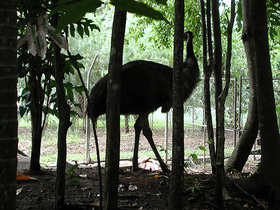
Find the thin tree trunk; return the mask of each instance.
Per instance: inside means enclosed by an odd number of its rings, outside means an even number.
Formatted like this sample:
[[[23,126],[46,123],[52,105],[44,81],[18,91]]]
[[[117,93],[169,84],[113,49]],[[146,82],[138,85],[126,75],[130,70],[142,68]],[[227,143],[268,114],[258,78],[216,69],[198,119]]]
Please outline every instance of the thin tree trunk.
[[[223,154],[224,144],[224,134],[219,132],[223,131],[223,124],[222,120],[224,117],[224,113],[223,106],[220,104],[219,97],[222,92],[222,57],[221,34],[220,28],[219,5],[219,0],[212,0],[212,20],[213,24],[214,46],[214,66],[215,88],[215,93],[216,115],[216,148],[217,152],[216,167],[216,174],[215,197],[215,201],[217,206],[222,209],[223,207],[223,202],[222,191],[224,176]]]
[[[64,209],[65,182],[66,154],[67,156],[66,144],[66,140],[68,128],[71,126],[70,117],[70,107],[67,102],[65,98],[64,85],[63,83],[64,75],[63,67],[61,61],[62,61],[60,49],[56,44],[53,44],[54,48],[54,62],[55,72],[56,90],[58,107],[59,117],[58,141],[57,147],[58,149],[57,166],[56,178],[55,189],[55,209],[60,210]],[[56,14],[53,18],[54,27],[56,26],[58,20]],[[54,4],[58,1],[54,0]]]
[[[129,133],[129,115],[125,115],[125,132],[128,133]]]
[[[173,72],[173,123],[172,160],[172,168],[171,177],[170,188],[169,209],[183,209],[183,202],[182,202],[184,174],[183,175],[184,167],[184,113],[182,96],[183,96],[182,86],[183,80],[182,81],[183,67],[183,45],[184,23],[184,0],[175,0],[174,40],[174,44],[173,67],[174,71]]]
[[[0,209],[5,210],[7,209],[12,210],[16,209],[16,179],[17,157],[17,136],[18,132],[17,109],[17,61],[16,48],[17,42],[16,5],[14,0],[2,0],[0,3],[0,23],[1,27],[0,34],[0,41],[1,45],[0,52],[0,89],[1,93],[0,104],[0,166]]]
[[[205,116],[207,128],[207,133],[210,156],[211,161],[212,173],[215,174],[216,172],[216,156],[214,142],[214,135],[212,118],[211,109],[210,88],[209,80],[211,76],[212,72],[212,68],[211,65],[207,65],[207,42],[206,35],[207,33],[206,28],[205,13],[205,9],[204,0],[200,0],[201,6],[202,29],[203,41],[203,61],[204,83],[204,104]],[[207,28],[211,30],[211,20],[207,21]],[[207,3],[207,10],[210,10],[210,6],[208,2]],[[211,44],[210,42],[209,47],[212,52],[212,42]],[[211,33],[209,33],[208,36],[211,36]],[[210,14],[206,14],[209,15],[210,18]],[[210,54],[209,52],[209,56],[210,58]]]
[[[123,48],[125,32],[126,18],[126,12],[115,9],[112,32],[110,58],[109,69],[108,76],[109,74],[107,95],[106,110],[106,123],[107,129],[106,152],[106,171],[104,183],[104,199],[103,203],[104,209],[109,210],[117,209],[118,188],[119,176],[120,140],[120,101],[121,75],[123,52]]]
[[[59,119],[58,140],[58,144],[57,149],[58,147],[57,168],[56,179],[55,196],[56,200],[55,205],[56,203],[56,209],[64,209],[64,201],[65,183],[65,179],[66,157],[66,138],[68,129],[71,125],[70,118],[70,107],[67,103],[65,99],[65,95],[63,81],[64,73],[62,70],[60,51],[59,47],[55,45],[54,47],[55,49],[54,57],[55,59],[55,70],[56,88],[58,105]]]
[[[38,56],[36,56],[37,64],[35,64],[37,68],[31,70],[30,74],[29,83],[30,85],[31,83],[31,101],[32,105],[31,110],[31,122],[32,144],[31,154],[30,167],[30,171],[35,172],[39,172],[40,170],[40,151],[41,147],[42,129],[42,105],[43,103],[42,98],[41,77],[37,75],[36,71],[39,71],[41,63],[41,58]]]
[[[219,122],[218,102],[218,98],[220,95],[222,91],[222,54],[221,35],[220,26],[219,5],[219,0],[212,0],[212,18],[213,28],[214,48],[214,64],[213,64],[215,83],[215,95],[216,115],[216,128],[219,124],[218,120]],[[216,138],[218,142],[218,135],[219,137],[218,129],[216,129]]]
[[[235,18],[235,0],[231,0],[231,16],[229,24],[228,22],[227,39],[227,45],[226,62],[225,85],[223,90],[221,94],[218,98],[218,110],[219,114],[218,116],[219,118],[218,123],[219,121],[218,127],[218,131],[219,137],[218,135],[217,154],[217,159],[216,163],[217,167],[216,192],[216,204],[219,208],[223,208],[222,201],[223,197],[222,195],[222,191],[224,184],[225,171],[224,170],[224,152],[225,134],[224,119],[225,119],[224,115],[225,109],[225,103],[228,93],[230,82],[230,72],[231,62],[232,40],[232,31]]]

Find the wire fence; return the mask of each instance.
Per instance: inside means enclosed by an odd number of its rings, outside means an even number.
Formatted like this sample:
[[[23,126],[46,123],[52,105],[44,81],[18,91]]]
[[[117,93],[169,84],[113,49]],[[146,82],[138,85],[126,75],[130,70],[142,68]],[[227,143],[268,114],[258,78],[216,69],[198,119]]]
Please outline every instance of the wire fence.
[[[191,162],[192,154],[196,154],[201,161],[205,164],[209,158],[209,154],[205,119],[204,108],[203,77],[194,92],[184,105],[184,121],[185,133],[184,137],[185,149],[185,158]],[[233,77],[230,81],[228,96],[225,103],[225,155],[226,157],[230,155],[235,147],[246,121],[250,96],[249,80],[245,77],[241,77],[238,79]],[[153,132],[153,137],[156,144],[161,153],[162,157],[167,161],[171,158],[172,140],[172,109],[168,114],[161,113],[161,109],[159,109],[150,115],[149,120],[150,126]],[[136,116],[125,116],[121,118],[124,122],[124,125],[122,137],[125,142],[121,142],[126,146],[121,146],[121,152],[123,152],[127,155],[132,155],[132,154],[133,148],[128,147],[133,147],[134,137],[134,132],[133,125],[135,122]],[[211,108],[213,125],[214,125],[214,134],[216,129],[216,125],[215,121],[216,117],[215,113],[214,84],[214,79],[211,77],[210,82]],[[280,109],[277,105],[280,100],[280,78],[273,78],[276,106],[277,116],[280,116]],[[147,144],[148,144],[146,140],[142,135],[142,140],[140,137],[140,155],[142,154],[154,157],[153,153]],[[200,150],[205,147],[206,151]],[[128,141],[133,142],[128,144]]]
[[[194,92],[184,105],[184,144],[185,158],[188,163],[192,164],[192,154],[196,154],[204,167],[209,159],[209,155],[204,110],[203,78],[194,91]],[[225,156],[229,156],[232,152],[241,134],[246,121],[248,110],[250,95],[249,79],[245,77],[237,78],[231,78],[228,95],[225,104]],[[166,161],[171,160],[172,140],[172,110],[166,114],[161,113],[160,109],[149,115],[149,121],[153,134],[153,138],[162,158]],[[84,155],[86,150],[90,156],[92,161],[96,161],[95,147],[93,135],[91,132],[89,142],[87,142],[83,128],[75,129],[75,126],[71,126],[67,142],[67,157],[68,161],[75,160],[88,160]],[[134,130],[133,126],[137,116],[121,116],[121,140],[120,155],[121,159],[131,159],[133,155],[134,143]],[[49,118],[49,129],[43,134],[41,153],[43,160],[47,162],[55,162],[57,150],[56,145],[57,126],[53,125]],[[97,134],[99,139],[101,159],[105,160],[106,142],[106,123],[105,116],[101,116],[98,120],[97,127]],[[20,128],[19,135],[19,149],[29,155],[31,154],[31,134],[30,129],[24,128]],[[147,139],[141,134],[139,148],[139,156],[145,156],[155,158]],[[280,99],[280,78],[273,78],[273,83],[277,117],[279,126],[280,107],[279,105]],[[215,128],[215,118],[214,81],[211,77],[210,85],[212,120]],[[253,149],[261,148],[256,144]],[[203,146],[207,151],[200,150]]]
[[[205,163],[209,155],[204,111],[204,102],[203,77],[194,92],[184,105],[184,123],[185,133],[184,137],[185,151],[185,158],[188,159],[194,154]],[[153,132],[153,138],[162,156],[167,161],[171,158],[172,140],[172,110],[166,114],[161,112],[161,107],[156,111],[149,115],[149,120],[150,126]],[[237,115],[238,107],[237,103],[238,101],[237,80],[234,78],[230,80],[229,92],[225,106],[225,121],[226,133],[225,154],[228,155],[232,152],[235,146],[240,127],[237,122],[238,118]],[[122,130],[121,135],[121,157],[125,159],[130,156],[131,158],[134,144],[134,132],[133,125],[137,117],[135,116],[121,116],[121,126]],[[145,138],[141,134],[139,151],[140,155],[146,155],[144,156],[155,157]],[[214,82],[214,78],[210,78],[210,83],[212,119],[215,128],[215,126]],[[105,141],[106,135],[106,127],[104,121],[101,117],[101,121],[98,125],[99,138]],[[199,149],[204,147],[206,151]]]

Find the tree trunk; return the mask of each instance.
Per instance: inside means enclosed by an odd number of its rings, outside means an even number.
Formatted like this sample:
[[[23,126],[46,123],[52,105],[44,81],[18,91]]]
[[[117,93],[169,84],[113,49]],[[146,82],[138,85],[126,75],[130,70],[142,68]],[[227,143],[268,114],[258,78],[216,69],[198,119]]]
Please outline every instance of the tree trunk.
[[[230,72],[231,62],[232,40],[232,31],[235,18],[235,0],[231,0],[231,16],[227,31],[227,45],[226,62],[225,83],[224,88],[221,94],[218,98],[218,110],[219,114],[218,115],[219,119],[218,121],[219,123],[217,128],[218,132],[217,147],[217,159],[216,164],[217,168],[216,191],[216,204],[219,208],[223,208],[222,202],[223,200],[222,191],[224,184],[224,178],[225,174],[224,167],[224,151],[225,135],[224,118],[225,106],[226,96],[227,98],[230,82]]]
[[[40,62],[41,58],[38,56],[36,56],[37,64],[34,65],[38,67],[36,68],[31,70],[30,74],[29,83],[31,86],[30,90],[31,94],[31,101],[32,105],[31,110],[31,123],[32,143],[31,156],[30,167],[30,171],[35,172],[39,172],[40,170],[40,151],[41,147],[42,129],[42,103],[43,105],[42,96],[43,92],[42,94],[41,81],[41,76],[37,75],[40,69]]]
[[[58,150],[57,165],[56,179],[55,188],[55,209],[58,210],[64,209],[65,182],[66,154],[67,153],[66,146],[66,140],[68,128],[71,126],[70,117],[70,107],[65,99],[64,84],[63,85],[64,74],[60,49],[56,44],[53,44],[54,50],[54,63],[55,73],[56,89],[57,99],[59,118],[58,140],[58,144],[57,146]],[[55,27],[57,24],[57,14],[53,18],[53,23]],[[52,3],[56,3],[56,0]]]
[[[237,171],[241,172],[248,158],[252,148],[257,136],[258,132],[259,125],[258,124],[258,114],[257,101],[255,89],[256,89],[255,84],[255,77],[253,71],[252,73],[253,67],[249,67],[249,73],[250,95],[250,99],[247,119],[245,124],[244,129],[236,146],[229,159],[226,164],[226,170],[229,171],[232,169],[236,169]],[[247,55],[250,53],[248,50]],[[251,63],[248,60],[248,64]]]
[[[213,24],[214,46],[214,66],[215,88],[215,93],[216,115],[216,149],[217,153],[216,164],[216,172],[215,199],[216,204],[219,208],[223,208],[223,200],[222,191],[224,176],[224,132],[223,134],[224,127],[223,123],[224,113],[224,108],[222,104],[221,105],[221,100],[219,101],[220,94],[222,93],[222,57],[221,34],[220,28],[219,5],[219,0],[212,0],[212,18]]]
[[[121,75],[123,52],[123,48],[125,32],[126,18],[126,12],[115,9],[112,32],[110,58],[109,69],[108,76],[109,74],[107,95],[106,110],[106,123],[107,129],[106,152],[106,171],[104,183],[104,199],[103,203],[104,209],[109,210],[117,209],[118,188],[119,176],[120,140],[120,101]]]
[[[252,67],[255,74],[256,82],[257,104],[258,110],[259,128],[261,140],[262,156],[260,166],[255,174],[250,179],[242,180],[237,180],[240,185],[246,189],[246,188],[264,193],[269,193],[280,201],[280,163],[279,159],[280,143],[280,139],[277,122],[274,96],[273,89],[272,76],[269,51],[267,28],[266,1],[264,0],[249,0],[251,1],[242,0],[243,5],[242,5],[244,25],[243,26],[243,39],[246,50],[247,61],[253,63],[247,67]]]
[[[204,102],[205,118],[207,127],[207,133],[210,157],[211,162],[212,172],[214,175],[216,172],[216,157],[214,141],[214,135],[212,118],[211,109],[210,88],[209,80],[211,76],[212,72],[212,65],[211,67],[212,61],[210,65],[207,64],[207,45],[206,32],[205,9],[204,0],[200,0],[201,6],[202,29],[203,43],[203,61],[204,83]],[[210,5],[208,0],[207,2],[207,19],[211,20],[210,19]],[[211,48],[211,53],[209,53],[209,58],[212,56],[212,42],[211,42],[209,43],[208,43],[209,52]],[[211,21],[207,21],[207,28],[211,30]],[[208,33],[208,36],[211,36],[211,33]],[[209,38],[208,41],[209,42]]]
[[[58,151],[57,163],[56,182],[55,191],[56,205],[56,209],[64,209],[64,200],[65,180],[66,157],[66,140],[68,128],[71,126],[70,117],[70,107],[67,103],[65,99],[65,95],[63,82],[64,72],[61,63],[60,49],[56,44],[54,47],[55,70],[56,87],[58,107],[59,117],[58,141],[58,147],[57,145]]]
[[[0,169],[0,200],[1,198],[0,207],[1,210],[12,209],[10,210],[16,209],[16,179],[17,157],[17,136],[18,132],[17,127],[18,127],[17,114],[17,56],[16,52],[17,38],[17,25],[16,6],[15,1],[7,0],[2,0],[0,3],[0,23],[1,27],[0,34],[0,41],[1,45],[0,52],[0,89],[1,93],[0,102]]]
[[[182,194],[183,196],[184,170],[184,115],[183,102],[182,98],[183,94],[182,85],[183,81],[182,77],[183,73],[183,45],[184,23],[184,0],[175,0],[174,40],[173,70],[173,99],[172,97],[173,105],[173,124],[172,159],[172,168],[170,184],[170,188],[169,209],[183,209]]]
[[[220,25],[219,6],[219,0],[212,0],[212,16],[213,28],[214,48],[214,68],[215,88],[215,95],[216,115],[216,128],[219,124],[218,119],[219,121],[218,104],[218,98],[220,95],[222,91],[222,53],[221,36]],[[218,141],[219,132],[218,134],[218,129],[216,129],[216,138]]]

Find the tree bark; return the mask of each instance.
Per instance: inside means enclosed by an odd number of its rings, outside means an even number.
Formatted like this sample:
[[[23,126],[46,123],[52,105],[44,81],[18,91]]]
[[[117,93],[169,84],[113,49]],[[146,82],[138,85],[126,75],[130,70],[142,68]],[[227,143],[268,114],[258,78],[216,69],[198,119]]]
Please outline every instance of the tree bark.
[[[38,76],[41,66],[41,59],[39,56],[35,56],[36,64],[34,64],[34,69],[31,69],[30,74],[29,83],[31,86],[30,90],[31,94],[31,103],[32,105],[30,110],[31,116],[31,122],[32,144],[31,155],[30,166],[30,171],[35,172],[39,172],[40,170],[40,151],[41,147],[42,129],[42,110],[43,102],[42,98],[44,93],[42,93],[41,82],[41,75]]]
[[[212,17],[213,29],[214,49],[214,62],[213,66],[215,82],[215,95],[216,115],[216,128],[219,124],[218,119],[219,121],[218,104],[218,98],[220,95],[222,91],[222,54],[221,35],[220,26],[219,5],[219,0],[212,0]],[[218,141],[219,132],[218,134],[218,129],[216,129],[216,138]]]
[[[216,175],[215,196],[215,200],[216,204],[219,208],[223,208],[223,201],[222,190],[224,178],[224,132],[223,134],[224,128],[223,122],[224,114],[224,108],[219,98],[222,91],[222,55],[221,34],[220,27],[219,4],[219,0],[212,0],[212,20],[213,24],[214,46],[214,67],[215,89],[215,93],[216,115],[216,149],[217,153],[216,164]]]
[[[202,29],[203,43],[203,61],[204,83],[204,107],[206,124],[209,149],[211,164],[212,169],[212,173],[215,174],[216,172],[216,155],[214,141],[214,134],[212,118],[211,109],[210,89],[210,85],[209,83],[212,72],[212,65],[211,67],[212,62],[210,61],[210,65],[207,64],[207,44],[206,33],[207,35],[205,16],[205,9],[204,0],[200,0],[201,6]],[[211,31],[210,11],[210,1],[208,0],[207,3],[207,20],[210,19],[207,22],[207,29]],[[211,60],[212,52],[212,43],[211,39],[212,38],[208,39],[209,59],[210,60]],[[211,37],[211,33],[208,33],[208,38],[209,36]],[[209,42],[210,39],[210,44]]]
[[[235,0],[231,0],[231,16],[229,24],[228,22],[227,37],[227,45],[226,62],[225,83],[224,88],[222,92],[218,98],[218,121],[219,123],[217,128],[218,132],[217,147],[217,159],[216,164],[217,168],[216,191],[216,204],[220,209],[223,208],[223,198],[222,191],[224,184],[225,171],[224,170],[224,153],[225,133],[224,120],[225,104],[226,98],[228,94],[228,91],[230,83],[230,70],[231,62],[232,40],[232,32],[235,16]]]
[[[68,128],[71,126],[70,117],[70,107],[67,103],[65,99],[65,95],[63,82],[64,72],[61,70],[63,69],[61,63],[60,48],[57,46],[55,46],[55,51],[54,55],[55,61],[55,73],[58,105],[59,119],[58,140],[58,144],[57,149],[58,147],[57,167],[56,180],[55,194],[56,200],[56,209],[64,209],[64,202],[65,179],[66,157],[66,140]]]
[[[249,156],[254,143],[257,137],[259,125],[258,124],[258,116],[257,99],[255,91],[256,87],[255,86],[255,81],[254,72],[250,72],[253,70],[253,67],[249,67],[249,75],[250,93],[250,97],[247,120],[245,124],[244,129],[236,146],[225,166],[226,171],[231,171],[229,170],[235,169],[240,172],[241,172]],[[247,52],[247,56],[249,53],[251,52]],[[248,60],[248,64],[251,63]]]
[[[126,18],[126,12],[115,9],[112,32],[111,45],[110,59],[108,76],[109,74],[108,84],[106,108],[106,123],[107,129],[106,152],[106,162],[105,171],[106,171],[104,183],[104,198],[103,205],[104,209],[112,210],[117,208],[118,189],[119,175],[120,141],[120,98],[121,78],[121,74],[123,55],[123,48],[125,32]]]
[[[17,26],[16,5],[14,0],[2,0],[0,3],[0,24],[1,28],[0,33],[0,41],[1,45],[0,52],[0,89],[1,93],[0,102],[0,166],[0,200],[1,198],[0,207],[1,210],[12,209],[16,209],[16,179],[17,157],[17,142],[18,144],[17,136],[18,132],[17,127],[18,127],[17,114],[17,56],[16,52],[17,40]]]
[[[280,139],[277,122],[273,88],[271,67],[270,60],[267,27],[266,0],[252,0],[248,1],[244,0],[242,2],[243,20],[244,20],[243,29],[243,39],[246,50],[247,61],[253,64],[248,67],[253,67],[254,74],[256,79],[257,104],[258,110],[259,128],[261,140],[262,156],[260,165],[256,173],[249,179],[238,181],[245,189],[248,188],[256,192],[269,193],[275,198],[280,201],[280,163],[279,159],[280,143]]]
[[[183,196],[184,170],[184,122],[183,95],[182,85],[183,81],[182,77],[183,73],[183,45],[184,23],[184,0],[175,0],[174,40],[173,70],[173,99],[172,97],[173,105],[173,128],[172,151],[172,170],[171,175],[170,188],[169,209],[183,209],[182,194]]]
[[[54,50],[54,61],[55,75],[56,87],[57,99],[59,118],[58,139],[58,143],[57,148],[58,148],[57,167],[56,177],[55,190],[55,209],[58,210],[64,209],[65,182],[66,154],[67,156],[66,144],[66,140],[68,128],[71,126],[70,117],[70,107],[65,98],[65,93],[63,81],[64,77],[64,74],[60,49],[56,44],[53,44]],[[58,20],[56,14],[53,18],[53,23],[56,27]],[[58,1],[54,0],[54,4]]]

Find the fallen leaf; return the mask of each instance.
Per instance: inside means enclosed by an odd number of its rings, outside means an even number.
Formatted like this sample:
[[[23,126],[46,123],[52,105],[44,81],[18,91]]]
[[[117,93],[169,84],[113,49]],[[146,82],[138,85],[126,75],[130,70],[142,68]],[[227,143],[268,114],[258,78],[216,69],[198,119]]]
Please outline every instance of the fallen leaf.
[[[249,208],[249,206],[250,205],[246,204],[242,207],[247,208]]]
[[[139,190],[137,189],[139,188],[135,185],[129,185],[128,190],[133,191]]]
[[[19,181],[31,181],[29,180],[37,181],[37,179],[23,174],[17,174],[16,176],[16,180]]]
[[[83,174],[79,175],[81,178],[86,178],[87,176],[87,174]]]
[[[16,195],[18,195],[22,192],[23,188],[23,187],[20,188],[16,190]]]

